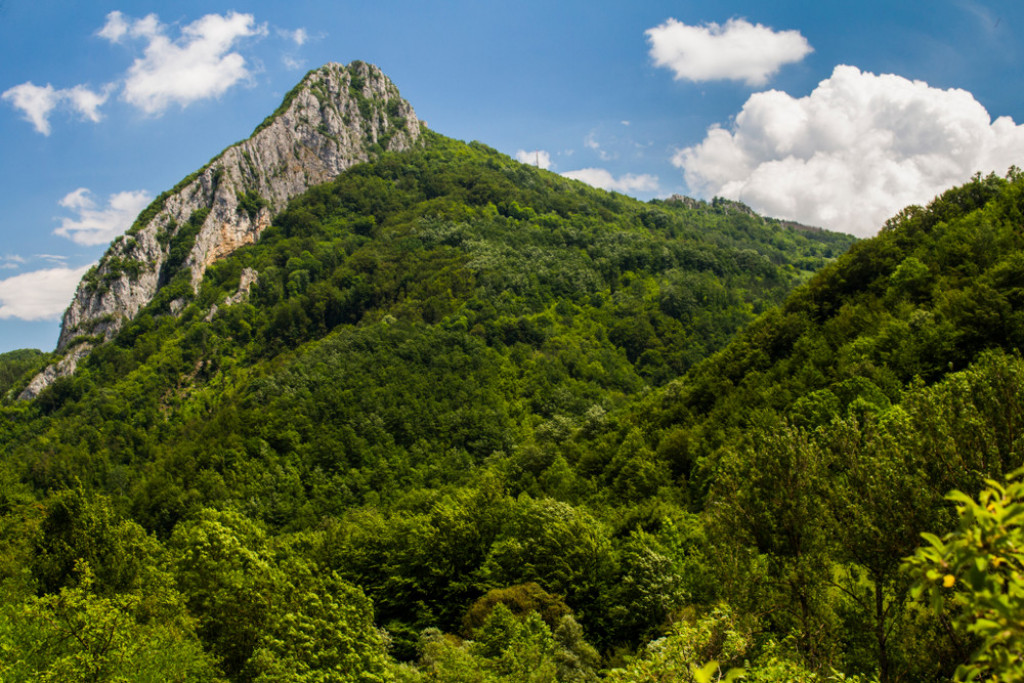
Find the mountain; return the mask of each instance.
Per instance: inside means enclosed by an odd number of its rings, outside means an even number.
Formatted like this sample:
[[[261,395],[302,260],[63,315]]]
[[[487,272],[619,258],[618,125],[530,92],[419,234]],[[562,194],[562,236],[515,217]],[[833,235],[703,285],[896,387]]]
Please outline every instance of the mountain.
[[[247,140],[231,146],[162,195],[141,213],[127,233],[114,242],[98,264],[85,275],[64,315],[57,350],[65,358],[40,373],[21,395],[29,399],[58,377],[68,375],[96,343],[110,339],[165,287],[176,287],[184,293],[197,287],[208,266],[241,246],[255,242],[289,200],[317,184],[330,180],[346,169],[383,153],[411,148],[420,137],[420,125],[412,107],[401,98],[395,85],[376,67],[358,61],[345,66],[332,63],[310,72],[285,98],[278,110],[261,123]]]
[[[1002,561],[963,577],[915,568],[923,533],[945,534],[959,523],[946,494],[952,488],[974,495],[1023,462],[1024,364],[1017,350],[1024,339],[1024,177],[981,177],[894,217],[876,238],[863,241],[758,216],[740,203],[677,198],[640,202],[519,163],[478,142],[454,141],[421,125],[401,148],[381,149],[271,210],[257,195],[232,194],[259,238],[222,253],[199,244],[210,218],[202,213],[157,256],[155,288],[133,311],[64,349],[89,348],[72,374],[56,377],[33,399],[0,404],[0,648],[3,679],[508,681],[697,680],[711,662],[746,667],[751,680],[948,680],[985,636],[972,627],[974,577],[1002,577]],[[22,353],[0,361],[10,387],[20,391],[42,358]]]
[[[659,609],[637,612],[630,607],[636,596],[613,586],[631,571],[614,559],[610,528],[582,506],[594,491],[563,462],[563,501],[533,496],[558,482],[548,471],[555,445],[629,405],[725,345],[737,330],[847,249],[853,238],[786,226],[734,203],[669,200],[644,203],[517,162],[479,143],[462,144],[424,128],[378,70],[358,64],[313,71],[250,140],[230,149],[154,203],[84,281],[66,317],[60,350],[78,367],[51,368],[45,388],[37,381],[21,395],[36,397],[2,407],[0,478],[4,604],[35,610],[39,630],[62,604],[117,614],[127,642],[175,646],[181,666],[215,667],[234,680],[273,679],[276,639],[289,644],[288,612],[313,617],[300,603],[307,596],[348,595],[359,643],[382,653],[373,624],[386,625],[398,657],[414,658],[421,629],[457,630],[469,606],[490,591],[535,581],[544,587],[521,594],[553,603],[562,628],[587,672],[597,665],[582,634],[606,650],[639,642],[663,617]],[[513,545],[558,518],[539,562],[518,560]],[[311,634],[341,627],[339,607],[330,607],[328,624],[308,625]],[[344,145],[322,133],[349,117]],[[433,518],[454,495],[453,525]],[[0,642],[12,643],[25,634],[4,631],[0,617]],[[56,649],[25,670],[61,660]],[[375,655],[359,665],[375,671],[386,659]],[[257,595],[282,595],[282,603],[251,602]],[[17,359],[22,374],[39,359]],[[297,153],[310,171],[289,166]],[[336,176],[300,193],[303,184]],[[447,547],[436,559],[422,553]]]
[[[624,504],[641,497],[664,498],[659,481],[672,479],[691,510],[700,510],[706,532],[729,569],[719,574],[721,599],[763,614],[761,628],[789,638],[802,661],[827,661],[860,672],[874,671],[881,680],[948,680],[957,664],[967,661],[975,645],[951,624],[954,601],[969,602],[968,590],[936,596],[936,613],[916,598],[936,579],[919,576],[916,590],[906,561],[922,544],[922,534],[940,534],[956,528],[956,512],[946,496],[953,490],[972,497],[1022,466],[1024,305],[1024,177],[1013,168],[1007,178],[980,177],[940,195],[928,207],[910,206],[891,219],[877,237],[860,242],[744,329],[720,351],[594,429],[576,432],[552,457],[578,462],[593,483],[615,493]],[[974,630],[975,611],[957,625]],[[654,529],[665,523],[657,516],[647,521]]]

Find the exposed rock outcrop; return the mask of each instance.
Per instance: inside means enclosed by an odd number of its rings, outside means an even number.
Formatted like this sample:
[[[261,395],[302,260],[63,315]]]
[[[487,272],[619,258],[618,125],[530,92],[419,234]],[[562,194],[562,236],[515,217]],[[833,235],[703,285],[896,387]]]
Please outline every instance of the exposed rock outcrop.
[[[382,152],[407,149],[417,142],[421,126],[410,104],[401,98],[396,87],[377,67],[357,61],[347,65],[329,64],[310,72],[285,98],[279,109],[256,129],[249,139],[232,146],[144,209],[128,233],[116,239],[97,266],[84,276],[63,319],[57,351],[66,353],[63,360],[47,368],[34,379],[20,398],[33,398],[57,377],[69,374],[95,344],[109,339],[168,286],[191,292],[196,288],[209,264],[256,240],[289,199]],[[184,303],[174,298],[167,307],[172,312]]]

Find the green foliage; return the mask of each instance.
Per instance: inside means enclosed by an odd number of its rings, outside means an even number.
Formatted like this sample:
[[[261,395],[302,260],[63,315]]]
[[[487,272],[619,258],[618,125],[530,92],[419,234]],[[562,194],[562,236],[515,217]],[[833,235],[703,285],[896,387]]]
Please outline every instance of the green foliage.
[[[198,234],[210,211],[209,207],[196,210],[192,213],[185,225],[179,227],[171,237],[166,258],[161,267],[160,279],[163,284],[170,281],[180,268],[190,254]]]
[[[915,594],[928,596],[932,609],[940,613],[953,611],[956,625],[979,642],[969,662],[957,668],[956,680],[1024,681],[1024,662],[1021,658],[1024,642],[1024,502],[1024,470],[1018,470],[1007,476],[1005,484],[990,479],[976,499],[960,491],[953,491],[948,497],[957,504],[958,528],[941,538],[931,533],[922,534],[927,543],[907,561],[916,576]]]
[[[0,424],[0,638],[5,654],[39,640],[5,677],[123,676],[117,665],[181,648],[181,670],[233,680],[576,681],[613,680],[703,680],[742,666],[749,681],[946,681],[992,633],[964,615],[978,606],[969,569],[936,605],[915,600],[902,562],[926,531],[942,537],[958,520],[944,493],[955,488],[969,496],[1024,463],[1024,317],[1024,178],[980,178],[896,217],[879,237],[846,248],[852,240],[765,220],[735,202],[635,201],[520,164],[478,143],[466,145],[426,132],[422,147],[363,164],[295,199],[255,243],[210,266],[196,290],[184,265],[206,214],[199,212],[161,237],[168,256],[154,301],[34,402],[3,406]],[[84,649],[46,630],[81,613]],[[1011,594],[1013,575],[988,589],[992,598]],[[241,211],[259,211],[258,200],[242,195]]]
[[[597,653],[583,639],[579,627],[569,614],[559,618],[557,629],[553,632],[538,612],[530,611],[517,616],[502,602],[498,602],[488,614],[476,632],[475,641],[461,641],[432,629],[425,630],[421,637],[422,656],[416,667],[427,680],[553,683],[557,681],[580,683],[596,681]]]
[[[29,567],[41,593],[58,593],[62,588],[78,586],[83,578],[79,573],[88,567],[88,579],[97,581],[95,590],[108,593],[136,590],[157,590],[170,583],[160,567],[163,561],[160,545],[134,521],[123,519],[113,510],[109,499],[101,495],[91,495],[79,488],[61,491],[50,498],[33,544],[33,558]]]
[[[31,596],[17,602],[5,600],[0,607],[0,674],[4,681],[138,681],[155,683],[165,681],[218,681],[217,670],[196,638],[187,618],[155,618],[142,606],[154,598],[135,591],[105,597],[92,593],[93,581],[87,564],[80,563],[78,572],[82,579],[78,586],[40,597]],[[174,601],[174,595],[165,593],[159,597],[165,601]]]
[[[470,635],[482,626],[492,611],[500,604],[505,606],[514,615],[524,615],[532,611],[538,613],[550,628],[555,628],[562,617],[570,613],[569,609],[559,598],[548,593],[533,582],[505,588],[493,589],[473,603],[463,619],[463,624],[466,631]]]
[[[259,213],[263,208],[268,206],[269,202],[261,196],[257,191],[249,189],[242,193],[237,193],[238,206],[240,210],[245,212],[251,222],[254,222]]]
[[[197,632],[218,657],[225,672],[233,678],[242,672],[260,641],[267,624],[269,607],[275,586],[273,567],[266,555],[265,534],[242,515],[225,511],[203,510],[196,520],[178,526],[170,540],[170,549],[174,557],[174,570],[178,586],[188,598],[190,612],[197,617]]]
[[[361,591],[333,573],[325,572],[284,545],[279,556],[268,545],[264,531],[237,512],[202,510],[194,520],[178,525],[169,541],[177,581],[197,622],[197,633],[218,659],[224,671],[231,679],[263,682],[280,680],[313,681],[386,681],[386,647],[382,634],[374,627],[372,606]]]
[[[282,565],[283,573],[274,589],[276,600],[257,647],[246,667],[253,680],[262,683],[285,680],[318,683],[350,681],[364,683],[388,680],[386,642],[383,635],[374,627],[372,606],[359,589],[344,581],[334,573],[322,574],[311,564],[293,560]]]
[[[49,355],[34,349],[21,349],[0,354],[0,397],[5,397],[10,391],[20,389],[23,384],[27,384],[29,378],[42,368],[49,358]]]
[[[612,683],[642,683],[660,681],[682,681],[696,683],[705,683],[713,680],[732,681],[743,677],[743,670],[733,666],[741,663],[752,643],[751,636],[737,623],[730,609],[721,604],[708,615],[678,622],[669,635],[648,644],[644,652],[624,667],[611,670],[604,679]]]

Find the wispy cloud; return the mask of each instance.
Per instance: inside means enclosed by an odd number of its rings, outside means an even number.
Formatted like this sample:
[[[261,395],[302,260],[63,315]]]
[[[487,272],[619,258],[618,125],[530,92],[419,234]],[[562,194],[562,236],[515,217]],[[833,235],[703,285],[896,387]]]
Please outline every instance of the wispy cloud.
[[[650,174],[626,174],[616,178],[608,170],[601,168],[585,168],[580,170],[569,171],[561,174],[565,177],[581,181],[598,188],[626,193],[631,192],[653,192],[658,190],[659,184],[658,177]]]
[[[0,319],[16,318],[28,321],[50,320],[59,318],[70,302],[80,280],[90,266],[89,265],[78,268],[68,268],[60,267],[44,269],[21,274],[0,280]]]
[[[293,42],[300,47],[309,41],[310,37],[307,31],[303,28],[299,28],[294,30],[290,30],[278,28],[276,31],[277,35]]]
[[[107,243],[130,227],[135,218],[148,204],[152,198],[150,194],[143,190],[121,192],[111,195],[105,207],[98,207],[86,188],[78,188],[60,200],[60,205],[73,212],[76,216],[62,218],[60,227],[55,230],[55,234],[68,238],[81,245],[97,245]]]
[[[656,66],[671,68],[677,80],[703,81],[720,80],[739,80],[753,86],[762,85],[784,65],[800,61],[813,50],[806,38],[797,31],[791,30],[777,32],[760,24],[752,24],[744,19],[729,19],[724,26],[713,22],[700,25],[688,25],[671,17],[664,23],[645,32],[650,44],[650,54]]]
[[[18,269],[26,262],[26,258],[16,255],[7,255],[0,256],[0,269],[10,270],[11,269]]]
[[[596,152],[602,161],[608,161],[616,159],[618,155],[607,151],[598,141],[596,131],[591,131],[584,140],[584,146]]]
[[[960,9],[972,15],[976,20],[981,28],[990,35],[994,35],[1001,22],[1001,17],[994,15],[990,9],[979,3],[968,0],[960,0],[954,3]]]
[[[983,106],[967,91],[956,89],[943,90],[895,75],[876,75],[842,64],[807,97],[795,98],[777,90],[751,95],[730,127],[712,126],[700,144],[680,150],[674,157],[691,190],[706,197],[718,195],[743,201],[760,212],[864,236],[875,234],[887,219],[908,204],[924,204],[949,186],[966,181],[974,172],[1003,172],[1024,158],[1024,127],[1006,116],[993,121]]]

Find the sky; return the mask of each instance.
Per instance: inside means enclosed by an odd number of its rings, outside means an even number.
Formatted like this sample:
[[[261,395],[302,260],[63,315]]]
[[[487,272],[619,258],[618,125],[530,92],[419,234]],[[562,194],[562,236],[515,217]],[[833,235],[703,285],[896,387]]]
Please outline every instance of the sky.
[[[926,204],[937,194],[979,172],[1005,174],[1010,165],[1024,166],[1024,4],[1018,0],[750,1],[581,1],[381,0],[374,2],[143,2],[0,0],[0,352],[21,348],[54,349],[62,315],[80,278],[151,199],[254,130],[308,70],[329,62],[361,60],[380,66],[431,129],[454,138],[481,141],[511,156],[602,188],[648,200],[677,193],[705,199],[721,196],[742,201],[761,213],[868,237],[907,204]]]

